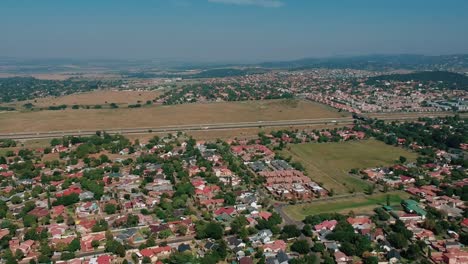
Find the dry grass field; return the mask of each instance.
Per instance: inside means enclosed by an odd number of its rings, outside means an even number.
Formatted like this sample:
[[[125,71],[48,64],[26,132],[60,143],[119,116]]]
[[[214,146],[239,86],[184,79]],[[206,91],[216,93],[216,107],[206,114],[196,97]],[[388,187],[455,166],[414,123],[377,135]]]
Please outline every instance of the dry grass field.
[[[378,166],[385,166],[390,165],[401,156],[405,156],[410,160],[416,160],[417,154],[398,147],[390,146],[382,142],[374,140],[366,140],[364,141],[358,141],[334,143],[317,143],[290,145],[283,153],[286,156],[292,156],[293,160],[301,162],[304,166],[309,175],[314,181],[321,182],[328,190],[333,189],[336,194],[345,194],[351,191],[362,192],[367,187],[368,183],[358,178],[349,175],[349,171],[354,168],[361,169]]]
[[[346,214],[352,211],[357,214],[372,214],[375,207],[386,205],[387,195],[389,196],[391,205],[396,206],[400,204],[403,199],[407,199],[410,195],[402,191],[393,191],[395,192],[383,193],[379,193],[368,196],[361,196],[341,198],[330,201],[319,201],[305,204],[295,205],[291,205],[284,208],[284,210],[293,220],[302,221],[306,216],[324,213],[339,213]]]
[[[66,105],[70,106],[75,105],[91,105],[89,106],[99,105],[103,106],[107,104],[114,103],[123,106],[130,104],[136,104],[139,100],[143,105],[148,100],[152,100],[159,96],[162,93],[158,91],[129,91],[107,90],[97,90],[91,92],[81,93],[58,97],[53,97],[39,98],[35,100],[23,101],[17,104],[22,105],[26,103],[31,103],[38,107],[45,107],[57,105]]]
[[[222,123],[304,119],[325,118],[337,118],[350,115],[346,113],[342,113],[323,105],[306,101],[297,101],[271,100],[269,101],[227,102],[203,104],[189,104],[170,106],[156,106],[128,109],[130,108],[108,109],[85,109],[75,110],[69,109],[57,111],[15,112],[6,112],[0,113],[0,133],[23,132],[36,132],[70,130],[84,130],[145,127],[154,127],[176,125]]]

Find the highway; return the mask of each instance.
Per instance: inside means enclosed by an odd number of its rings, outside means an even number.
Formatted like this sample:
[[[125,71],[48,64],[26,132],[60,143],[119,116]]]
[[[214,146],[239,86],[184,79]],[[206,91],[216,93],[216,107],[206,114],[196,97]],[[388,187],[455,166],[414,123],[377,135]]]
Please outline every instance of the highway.
[[[173,126],[148,127],[140,128],[115,128],[107,129],[85,130],[50,131],[46,132],[30,132],[4,133],[0,134],[0,139],[7,139],[22,140],[33,139],[54,138],[66,136],[87,136],[94,135],[99,130],[111,134],[136,134],[159,133],[183,131],[201,131],[220,130],[239,129],[246,128],[267,127],[290,126],[316,125],[319,124],[348,124],[354,122],[350,116],[345,118],[331,118],[311,119],[289,120],[267,121],[246,122],[232,123],[202,124],[177,125]]]
[[[153,127],[135,128],[112,128],[106,129],[98,128],[94,130],[74,130],[54,131],[22,132],[0,133],[0,139],[27,140],[37,139],[58,138],[65,136],[87,136],[94,135],[98,131],[104,131],[110,134],[122,134],[126,135],[131,134],[164,133],[183,131],[200,131],[223,130],[264,127],[277,127],[296,126],[319,125],[327,125],[336,124],[343,125],[353,123],[354,119],[350,117],[346,117],[342,118],[331,118],[309,119],[288,120],[266,121],[227,123],[205,124],[196,124],[180,125]],[[394,121],[416,120],[419,116],[393,116],[380,116],[379,119],[387,121]]]

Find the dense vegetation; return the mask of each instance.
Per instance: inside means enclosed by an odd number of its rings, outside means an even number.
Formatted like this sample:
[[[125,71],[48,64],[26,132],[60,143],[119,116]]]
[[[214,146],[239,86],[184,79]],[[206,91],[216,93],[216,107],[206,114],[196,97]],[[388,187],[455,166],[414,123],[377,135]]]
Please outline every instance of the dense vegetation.
[[[164,99],[164,104],[172,105],[173,104],[178,104],[190,102],[197,102],[197,99],[203,98],[203,100],[210,101],[215,101],[219,99],[225,101],[242,101],[251,100],[274,99],[288,99],[293,98],[293,94],[282,90],[275,87],[264,84],[255,86],[246,84],[234,83],[219,83],[215,84],[205,84],[187,85],[179,89],[174,89],[169,91],[160,97],[160,98]]]
[[[381,120],[375,122],[373,126],[379,130],[379,134],[369,129],[361,128],[367,133],[388,144],[397,145],[398,138],[405,138],[404,146],[408,146],[414,143],[418,144],[420,146],[429,146],[444,150],[455,149],[460,149],[460,144],[463,143],[468,142],[468,134],[465,132],[468,125],[465,119],[460,118],[460,116],[453,116],[455,117],[439,118],[421,118],[419,123],[413,122],[395,123],[397,122],[386,123]]]
[[[458,89],[468,90],[468,76],[452,72],[440,71],[423,71],[425,72],[420,72],[405,74],[397,74],[383,75],[372,77],[367,80],[367,84],[372,85],[378,84],[382,81],[396,81],[403,82],[414,81],[418,81],[426,83],[437,83],[437,86],[441,88]]]
[[[0,102],[5,102],[20,101],[49,96],[59,96],[71,94],[79,92],[83,92],[95,90],[101,88],[116,86],[120,85],[122,81],[111,81],[89,80],[74,80],[70,79],[61,81],[57,80],[41,80],[30,77],[13,77],[11,78],[0,78]]]

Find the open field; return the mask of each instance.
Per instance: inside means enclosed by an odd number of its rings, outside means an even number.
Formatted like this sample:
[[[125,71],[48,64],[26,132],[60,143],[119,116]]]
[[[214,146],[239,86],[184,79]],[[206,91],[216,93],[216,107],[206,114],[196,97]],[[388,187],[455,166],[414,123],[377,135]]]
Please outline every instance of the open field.
[[[89,106],[100,105],[104,106],[113,103],[123,106],[127,106],[129,104],[134,104],[138,103],[145,104],[146,101],[153,100],[158,97],[161,93],[160,91],[130,91],[108,90],[98,90],[94,91],[69,95],[57,97],[50,97],[40,98],[32,100],[18,102],[15,106],[19,109],[23,105],[27,103],[31,103],[37,107],[44,107],[60,105],[66,105],[70,107],[73,105],[80,105]]]
[[[387,195],[390,195],[390,205],[399,205],[402,200],[408,198],[410,195],[402,191],[395,191],[397,192],[381,193],[368,196],[361,195],[355,197],[337,198],[337,200],[327,201],[321,201],[304,204],[285,206],[284,211],[292,218],[298,221],[302,221],[306,216],[323,213],[330,213],[334,212],[346,214],[352,211],[357,214],[368,214],[372,213],[373,209],[381,205],[386,205]]]
[[[36,132],[70,130],[92,130],[118,128],[154,127],[176,125],[245,122],[323,118],[337,118],[350,115],[346,113],[342,113],[323,105],[306,101],[284,100],[270,100],[266,101],[229,102],[202,104],[189,104],[169,106],[156,106],[128,109],[130,108],[108,109],[86,109],[74,110],[70,109],[55,111],[17,112],[6,112],[0,113],[0,132],[4,133],[21,132]]]
[[[292,156],[293,160],[301,162],[305,167],[310,177],[315,181],[322,183],[328,190],[333,189],[335,193],[341,194],[346,193],[352,190],[359,192],[363,191],[367,186],[366,182],[347,173],[353,168],[361,169],[370,167],[390,165],[401,156],[405,156],[410,160],[416,159],[417,155],[401,148],[387,145],[379,141],[373,140],[366,140],[364,141],[358,141],[335,143],[316,143],[289,145],[288,149],[283,151],[284,156]]]

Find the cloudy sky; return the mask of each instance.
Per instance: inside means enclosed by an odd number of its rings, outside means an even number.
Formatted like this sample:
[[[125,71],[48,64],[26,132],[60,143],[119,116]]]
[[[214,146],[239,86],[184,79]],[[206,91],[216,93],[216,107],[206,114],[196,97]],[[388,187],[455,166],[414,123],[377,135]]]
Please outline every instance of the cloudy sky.
[[[401,53],[440,54],[468,53],[468,0],[394,0],[388,1],[366,0],[134,0],[81,0],[77,1],[59,0],[0,0],[0,56],[31,58],[104,58],[127,59],[178,59],[192,61],[227,61],[244,62],[344,55],[379,54]]]

